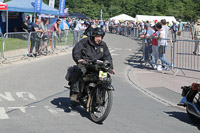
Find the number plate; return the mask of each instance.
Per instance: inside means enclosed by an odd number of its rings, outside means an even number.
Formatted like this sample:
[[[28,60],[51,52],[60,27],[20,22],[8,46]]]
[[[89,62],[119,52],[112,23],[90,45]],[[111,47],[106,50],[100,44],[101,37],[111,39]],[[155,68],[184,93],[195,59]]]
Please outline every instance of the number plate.
[[[107,76],[107,72],[99,71],[99,78],[106,78]]]

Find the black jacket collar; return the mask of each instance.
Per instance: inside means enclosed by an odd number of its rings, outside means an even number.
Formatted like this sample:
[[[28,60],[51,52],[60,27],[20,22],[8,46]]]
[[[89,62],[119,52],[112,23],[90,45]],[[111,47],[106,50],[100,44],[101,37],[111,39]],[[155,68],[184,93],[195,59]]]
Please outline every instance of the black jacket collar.
[[[98,45],[93,42],[94,41],[90,39],[92,38],[88,37],[89,44],[94,47],[102,45],[101,46],[105,45],[104,44],[103,41],[99,44]]]

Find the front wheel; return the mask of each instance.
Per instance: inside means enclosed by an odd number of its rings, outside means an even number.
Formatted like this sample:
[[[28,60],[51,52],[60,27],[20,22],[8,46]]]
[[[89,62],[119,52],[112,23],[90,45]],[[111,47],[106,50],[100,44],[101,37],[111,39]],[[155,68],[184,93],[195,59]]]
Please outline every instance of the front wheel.
[[[93,94],[92,97],[90,105],[90,116],[93,122],[94,121],[96,123],[102,123],[108,116],[110,112],[112,107],[113,97],[112,91],[105,88],[97,88]]]

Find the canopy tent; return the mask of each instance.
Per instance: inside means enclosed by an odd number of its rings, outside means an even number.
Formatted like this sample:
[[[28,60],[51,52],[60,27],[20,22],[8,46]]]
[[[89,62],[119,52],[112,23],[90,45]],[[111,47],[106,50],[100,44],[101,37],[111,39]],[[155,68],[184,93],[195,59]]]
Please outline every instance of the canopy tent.
[[[0,2],[0,10],[8,10],[8,5],[5,3]]]
[[[75,18],[84,19],[88,19],[90,18],[85,15],[81,13],[70,13],[69,16],[71,18]]]
[[[120,21],[121,20],[128,20],[135,21],[136,19],[130,16],[125,14],[123,14],[110,18],[110,20]]]
[[[1,10],[6,11],[6,15],[4,14],[2,14],[0,13],[2,17],[1,20],[2,22],[2,18],[4,22],[5,21],[5,17],[3,16],[8,16],[8,5],[5,3],[0,2],[0,11],[3,11]],[[6,17],[6,26],[5,25],[5,23],[0,23],[1,24],[0,27],[0,34],[2,34],[1,26],[2,26],[6,27],[6,31],[7,33],[8,31],[8,17]],[[5,13],[5,12],[4,11],[4,13]],[[5,29],[5,28],[4,27],[4,29]],[[5,31],[4,30],[4,32],[5,32]]]
[[[147,20],[152,22],[156,20],[161,21],[163,19],[164,19],[168,22],[172,24],[172,21],[176,22],[176,20],[174,16],[156,16],[142,15],[136,15],[136,20],[139,21],[147,21]]]
[[[11,12],[21,12],[34,13],[34,10],[35,0],[13,0],[6,3],[7,5],[8,3],[8,11]],[[59,14],[58,10],[55,9],[49,6],[44,3],[42,3],[41,15],[42,14],[48,14],[55,15]]]
[[[8,25],[8,30],[9,32],[13,32],[16,31],[15,29],[17,28],[17,31],[21,31],[21,24],[24,20],[23,13],[34,13],[35,0],[12,0],[8,2],[5,3],[8,5],[9,18]],[[40,13],[43,14],[57,15],[59,14],[58,10],[53,8],[49,6],[44,3],[42,3],[42,8]],[[5,24],[0,16],[0,25],[3,33],[5,33]],[[5,10],[2,11],[4,12],[0,12],[1,16],[3,15]]]

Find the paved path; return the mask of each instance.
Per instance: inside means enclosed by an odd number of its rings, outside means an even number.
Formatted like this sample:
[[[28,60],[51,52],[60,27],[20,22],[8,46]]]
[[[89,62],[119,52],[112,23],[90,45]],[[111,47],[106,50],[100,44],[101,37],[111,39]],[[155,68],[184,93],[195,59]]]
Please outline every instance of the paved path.
[[[140,47],[136,43],[135,41],[125,37],[110,34],[106,34],[105,40],[107,43],[113,56],[116,75],[112,76],[115,89],[113,106],[109,116],[102,125],[95,124],[88,118],[88,114],[80,107],[73,109],[71,109],[68,96],[70,92],[63,87],[67,84],[64,78],[68,67],[74,64],[70,53],[65,55],[55,56],[39,59],[23,64],[16,64],[4,67],[0,67],[0,83],[1,87],[0,96],[0,125],[1,133],[27,133],[31,132],[44,133],[64,133],[68,132],[73,133],[81,132],[86,133],[111,133],[128,133],[132,132],[149,133],[162,133],[177,132],[186,133],[190,132],[195,133],[199,133],[199,127],[192,124],[184,111],[166,104],[163,104],[163,99],[156,99],[152,96],[139,89],[143,89],[134,82],[132,73],[135,69],[126,61],[132,57]],[[162,91],[171,98],[173,93],[167,89]]]

